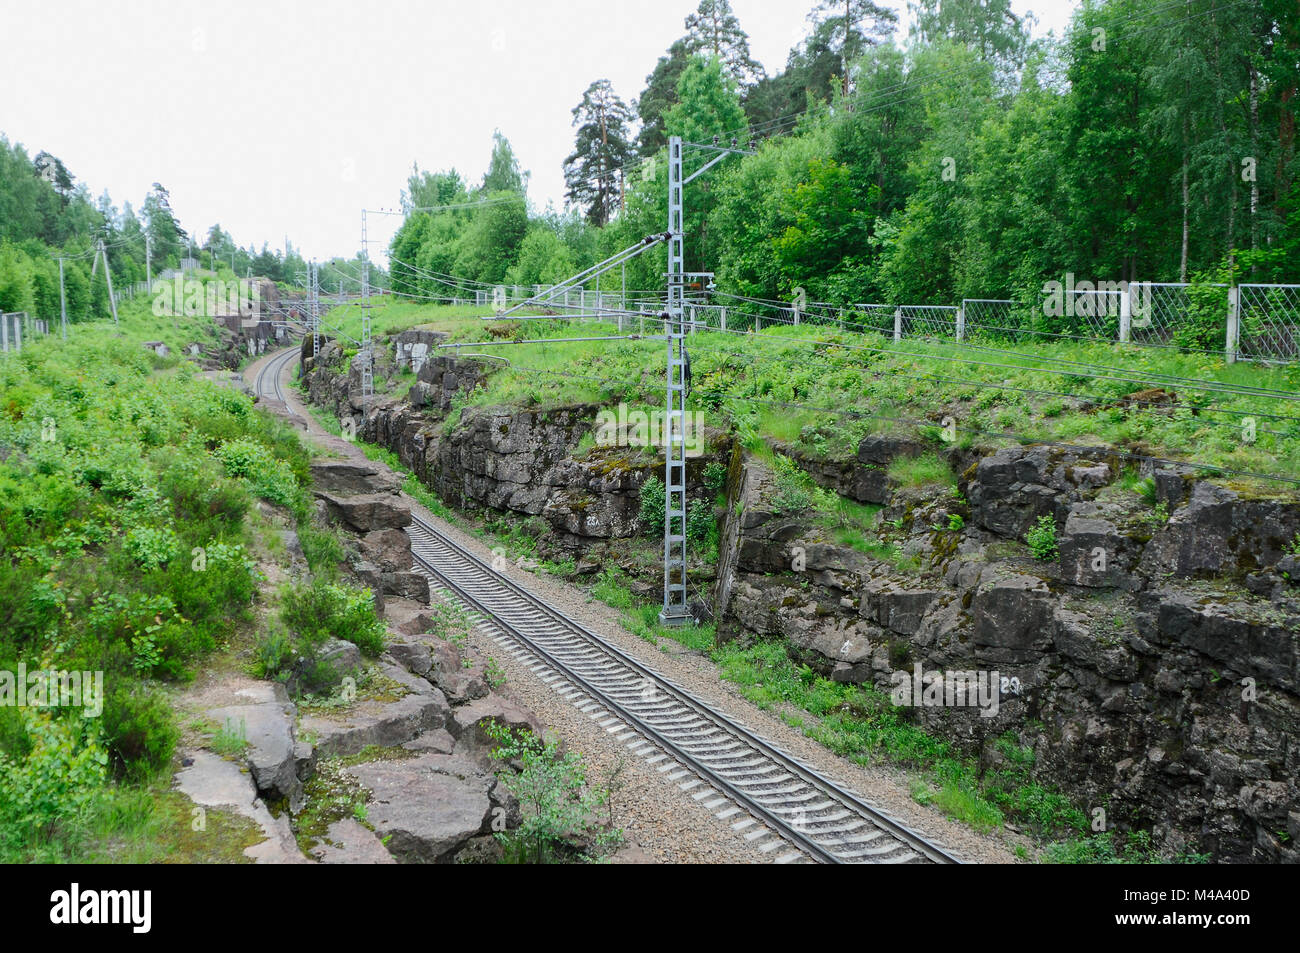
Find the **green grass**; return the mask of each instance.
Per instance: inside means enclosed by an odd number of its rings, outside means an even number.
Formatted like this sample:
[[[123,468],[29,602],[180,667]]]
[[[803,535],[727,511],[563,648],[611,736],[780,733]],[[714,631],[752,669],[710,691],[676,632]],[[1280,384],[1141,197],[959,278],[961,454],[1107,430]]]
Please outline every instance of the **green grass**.
[[[957,483],[956,477],[949,466],[935,454],[929,453],[914,457],[899,456],[892,461],[887,471],[889,478],[904,487],[917,487],[933,485],[945,485],[955,487]]]
[[[730,642],[712,651],[722,678],[737,685],[744,696],[763,709],[778,711],[785,722],[835,753],[864,766],[882,761],[920,771],[912,787],[913,797],[978,830],[993,830],[1010,818],[1024,824],[1039,838],[1077,837],[1088,828],[1085,816],[1062,795],[1044,789],[1032,780],[1033,752],[1018,746],[1010,734],[997,741],[1002,764],[981,778],[975,761],[962,756],[947,742],[906,721],[907,709],[894,706],[889,696],[870,687],[834,682],[791,660],[782,641],[764,641],[745,648]]]
[[[657,647],[664,640],[670,640],[696,651],[710,651],[715,645],[716,627],[711,623],[700,625],[664,626],[659,623],[660,604],[642,606],[624,614],[623,624],[628,631]]]
[[[629,588],[627,576],[615,567],[607,567],[600,575],[596,583],[592,588],[592,593],[594,597],[616,609],[629,610],[633,608],[634,598]]]
[[[242,720],[236,725],[231,719],[227,719],[225,723],[219,728],[209,743],[209,747],[215,752],[225,758],[233,760],[242,757],[248,748],[249,743],[246,737],[246,723]]]
[[[1183,404],[1172,411],[1116,406],[1118,399],[1145,388],[1143,374],[1162,374],[1290,392],[1300,389],[1300,367],[1267,368],[1244,364],[1226,365],[1218,356],[1086,342],[984,342],[1012,353],[979,351],[916,339],[898,342],[879,336],[803,324],[741,336],[706,331],[691,336],[694,404],[705,409],[709,424],[724,427],[743,419],[754,436],[796,444],[813,455],[842,454],[868,433],[907,433],[940,426],[939,407],[955,418],[959,445],[991,449],[1027,440],[1110,445],[1242,470],[1300,475],[1300,426],[1264,418],[1265,413],[1291,414],[1283,402],[1260,396],[1208,395],[1185,389],[1178,394]],[[558,406],[586,401],[658,405],[662,395],[662,345],[651,341],[544,343],[482,350],[512,362],[493,373],[470,400],[476,405]],[[444,307],[388,304],[402,323],[428,323],[466,344],[488,340],[493,333],[546,339],[619,333],[615,323],[553,321],[485,322]],[[1045,360],[1089,362],[1120,369],[1100,380],[1048,371]],[[1206,404],[1261,417],[1261,431],[1253,444],[1242,441],[1237,416],[1206,413]],[[953,482],[932,463],[900,471],[902,482]],[[1075,409],[1073,402],[1014,389],[1074,392],[1092,399],[1092,409]],[[1006,438],[971,430],[1020,434]],[[383,309],[376,309],[376,324],[384,326]]]

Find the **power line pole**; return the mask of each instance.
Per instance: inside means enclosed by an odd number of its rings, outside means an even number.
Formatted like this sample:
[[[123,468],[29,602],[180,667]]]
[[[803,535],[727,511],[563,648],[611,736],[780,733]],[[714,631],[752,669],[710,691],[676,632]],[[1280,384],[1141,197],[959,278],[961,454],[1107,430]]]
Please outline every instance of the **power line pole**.
[[[658,619],[665,626],[682,626],[691,620],[687,603],[686,550],[685,369],[686,360],[683,328],[684,262],[683,146],[680,135],[669,139],[667,294],[667,328],[666,413],[664,431],[665,457],[665,504],[663,606]]]
[[[151,266],[151,239],[147,231],[145,233],[146,255],[146,281],[148,293],[152,293],[153,289],[152,285]]]
[[[684,295],[687,276],[684,271],[684,187],[730,154],[752,154],[752,150],[738,150],[733,137],[730,149],[719,145],[719,136],[714,137],[712,146],[690,143],[693,149],[715,152],[715,156],[688,176],[683,175],[683,141],[678,135],[669,138],[668,155],[668,250],[666,336],[668,340],[666,392],[665,453],[664,602],[659,616],[660,624],[679,627],[692,621],[687,598],[686,553],[686,419],[685,403],[689,362],[685,346],[685,318]]]
[[[66,299],[64,279],[64,258],[59,256],[60,297],[61,311],[62,338],[66,341],[67,337],[67,320]]]
[[[102,238],[98,242],[98,254],[102,258],[105,269],[107,286],[109,295],[111,310],[115,321],[115,325],[119,325],[118,313],[113,288],[110,269],[105,247]]]
[[[318,265],[313,261],[309,266],[310,284],[309,299],[313,344],[313,360],[317,360],[319,353],[319,339],[320,317],[318,298]]]
[[[362,209],[362,228],[361,295],[362,325],[361,346],[362,364],[361,368],[363,404],[368,408],[368,398],[373,397],[373,363],[371,335],[369,271],[366,210]]]

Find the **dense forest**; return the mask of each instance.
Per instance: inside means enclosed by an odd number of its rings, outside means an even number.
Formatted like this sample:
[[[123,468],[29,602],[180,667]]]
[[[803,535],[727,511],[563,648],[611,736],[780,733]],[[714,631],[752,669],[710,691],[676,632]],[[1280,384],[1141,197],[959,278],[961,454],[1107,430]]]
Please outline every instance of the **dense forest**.
[[[625,102],[604,78],[592,82],[574,109],[575,148],[564,164],[570,204],[565,213],[530,214],[524,197],[527,179],[499,132],[483,184],[471,187],[457,171],[413,171],[402,198],[409,212],[391,247],[395,289],[412,295],[447,296],[477,284],[552,282],[665,227],[667,136],[754,149],[755,155],[727,159],[692,183],[686,192],[688,270],[716,271],[720,290],[786,300],[796,286],[821,301],[949,304],[963,297],[1024,297],[1068,273],[1094,281],[1299,281],[1300,193],[1295,150],[1296,91],[1300,76],[1300,19],[1292,0],[1085,0],[1063,37],[1036,37],[1031,20],[1014,15],[1009,0],[920,0],[909,5],[908,24],[868,0],[826,1],[810,13],[811,31],[771,76],[750,55],[748,38],[727,0],[701,0],[683,35],[654,65],[638,98]],[[658,288],[664,268],[661,250],[627,265],[628,288]],[[711,156],[687,148],[687,174]],[[622,275],[605,276],[604,288],[618,288]]]

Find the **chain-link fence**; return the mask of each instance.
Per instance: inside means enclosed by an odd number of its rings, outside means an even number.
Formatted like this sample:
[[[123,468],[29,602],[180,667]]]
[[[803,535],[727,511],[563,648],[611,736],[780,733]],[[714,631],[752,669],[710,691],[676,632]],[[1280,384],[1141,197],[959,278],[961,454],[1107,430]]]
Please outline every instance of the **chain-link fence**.
[[[1236,348],[1237,355],[1242,359],[1272,362],[1288,362],[1300,360],[1300,285],[1273,285],[1243,284],[1238,287],[1238,322]]]
[[[1139,346],[1223,354],[1230,361],[1300,362],[1300,285],[1243,284],[1232,290],[1227,285],[1162,282],[1079,282],[1085,287],[1055,285],[1055,292],[1045,285],[1042,295],[1013,299],[966,298],[959,306],[864,303],[841,307],[822,302],[789,302],[715,294],[703,290],[685,297],[685,321],[690,332],[721,331],[733,333],[809,324],[859,333],[874,333],[896,340],[921,337],[961,342],[996,341],[1003,344],[1034,339],[1133,343]],[[548,297],[550,286],[532,285],[480,290],[476,295],[476,304],[506,306],[541,297],[541,305],[569,318],[616,323],[621,331],[639,327],[641,333],[657,333],[665,295],[656,291],[609,292],[571,288]]]
[[[920,336],[936,338],[943,340],[955,340],[958,308],[954,306],[900,305],[895,311],[895,330],[898,337],[916,337]]]

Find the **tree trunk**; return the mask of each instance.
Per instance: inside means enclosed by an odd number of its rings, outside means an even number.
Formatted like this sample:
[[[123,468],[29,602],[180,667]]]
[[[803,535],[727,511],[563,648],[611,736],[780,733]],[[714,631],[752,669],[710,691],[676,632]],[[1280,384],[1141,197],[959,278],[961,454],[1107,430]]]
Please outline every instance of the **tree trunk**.
[[[1249,65],[1249,93],[1252,176],[1250,195],[1250,246],[1253,252],[1258,248],[1258,209],[1259,203],[1258,160],[1259,100],[1258,75],[1254,64],[1252,61]],[[1252,264],[1252,275],[1257,271],[1257,266]]]
[[[1184,112],[1182,127],[1182,137],[1183,141],[1181,179],[1182,222],[1180,265],[1180,282],[1186,282],[1189,244],[1189,167],[1188,144],[1188,118]]]

